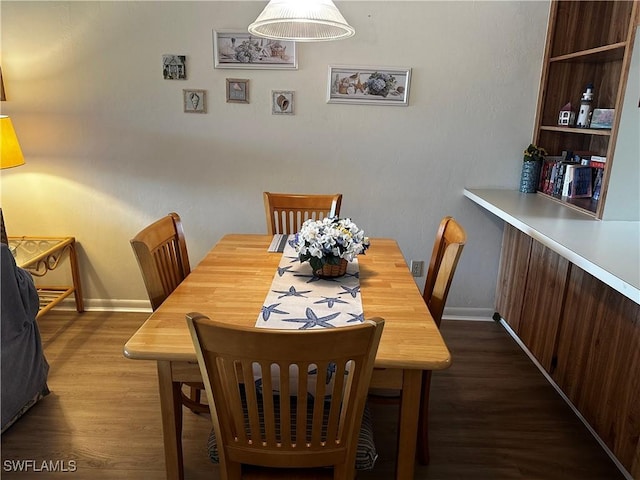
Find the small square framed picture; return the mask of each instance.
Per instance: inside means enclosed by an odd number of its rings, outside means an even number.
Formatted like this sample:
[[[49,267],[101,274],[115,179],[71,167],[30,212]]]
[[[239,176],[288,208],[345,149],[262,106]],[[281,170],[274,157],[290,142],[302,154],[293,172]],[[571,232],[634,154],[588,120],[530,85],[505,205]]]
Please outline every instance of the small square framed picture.
[[[184,80],[187,78],[186,63],[186,55],[181,55],[165,54],[162,56],[163,60],[163,78],[166,80]]]
[[[206,90],[183,89],[183,95],[184,113],[206,113]]]
[[[249,103],[249,79],[238,79],[226,78],[226,99],[227,103]]]
[[[277,91],[272,91],[272,114],[277,115],[294,115],[294,91],[285,91],[279,90]]]
[[[615,113],[615,109],[609,108],[595,108],[593,111],[590,126],[590,128],[597,129],[611,129],[613,124]]]

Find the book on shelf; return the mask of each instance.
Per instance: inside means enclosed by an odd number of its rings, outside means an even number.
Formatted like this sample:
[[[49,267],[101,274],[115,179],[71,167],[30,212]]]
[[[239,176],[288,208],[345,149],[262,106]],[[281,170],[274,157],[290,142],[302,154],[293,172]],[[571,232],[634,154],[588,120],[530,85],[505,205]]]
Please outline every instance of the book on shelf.
[[[580,164],[573,162],[561,161],[557,164],[557,168],[556,177],[553,183],[553,189],[552,196],[561,196],[563,195],[565,176],[568,167],[572,167]]]
[[[546,187],[545,184],[548,183],[549,173],[549,171],[552,167],[551,163],[547,161],[543,161],[540,176],[538,187],[538,190],[544,192]]]
[[[604,170],[600,168],[592,168],[592,175],[594,175],[592,194],[592,200],[599,200],[600,197]]]
[[[573,170],[580,164],[567,164],[564,169],[562,185],[561,196],[565,197],[569,196],[570,187],[573,180]]]
[[[571,169],[570,180],[568,184],[567,193],[568,198],[587,198],[592,197],[592,168],[589,166],[576,165]]]
[[[550,170],[549,179],[548,183],[546,186],[545,193],[549,194],[550,196],[553,192],[554,188],[554,184],[557,177],[558,167],[560,162],[555,162],[557,163],[554,163]]]
[[[553,189],[553,184],[555,180],[557,172],[557,165],[565,158],[562,156],[547,156],[544,161],[542,166],[539,185],[539,190],[547,194],[551,194]]]

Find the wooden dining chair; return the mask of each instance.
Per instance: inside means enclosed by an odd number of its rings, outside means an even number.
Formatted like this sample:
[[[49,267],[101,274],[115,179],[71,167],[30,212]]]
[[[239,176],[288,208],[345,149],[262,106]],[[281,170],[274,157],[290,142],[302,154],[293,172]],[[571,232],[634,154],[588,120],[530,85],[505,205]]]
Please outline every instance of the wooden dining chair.
[[[423,293],[423,298],[438,328],[440,327],[443,312],[456,268],[466,241],[466,234],[464,229],[452,216],[446,216],[441,221],[435,238]],[[432,371],[423,371],[420,411],[417,445],[417,456],[420,463],[425,465],[429,463],[428,416],[431,375]],[[401,385],[402,381],[397,371],[375,370],[373,384],[389,385]],[[371,399],[386,402],[399,403],[400,391],[383,389],[372,389]]]
[[[255,474],[257,478],[322,478],[322,474],[330,474],[334,480],[354,480],[360,438],[365,437],[363,417],[371,373],[384,324],[382,319],[374,318],[356,326],[302,331],[235,326],[211,320],[199,313],[189,313],[187,320],[209,400],[213,429],[210,445],[210,456],[219,462],[221,479],[237,480],[251,477],[246,475],[248,466],[261,467]],[[264,467],[269,467],[271,476],[265,476]]]
[[[190,266],[183,227],[179,215],[175,213],[169,213],[168,215],[154,222],[143,229],[130,241],[140,269],[152,308],[154,312],[186,277],[190,272]],[[183,403],[195,413],[201,413],[208,412],[208,406],[200,402],[202,392],[205,386],[201,383],[195,382],[187,384],[190,389],[190,396],[183,395]]]
[[[312,195],[263,192],[268,235],[281,234],[290,234],[298,232],[305,220],[310,219],[318,220],[327,217],[339,216],[342,198],[342,194]]]
[[[466,241],[466,233],[463,227],[452,217],[446,216],[441,221],[436,236],[429,265],[427,276],[423,293],[423,297],[437,326],[440,327],[442,316],[446,301],[456,268]]]
[[[440,328],[443,313],[447,298],[457,265],[466,241],[466,233],[463,227],[452,217],[446,216],[440,222],[433,248],[423,294],[423,298],[428,307],[436,325]],[[429,464],[428,419],[430,387],[432,371],[428,370],[423,373],[417,449],[418,461],[423,464]]]

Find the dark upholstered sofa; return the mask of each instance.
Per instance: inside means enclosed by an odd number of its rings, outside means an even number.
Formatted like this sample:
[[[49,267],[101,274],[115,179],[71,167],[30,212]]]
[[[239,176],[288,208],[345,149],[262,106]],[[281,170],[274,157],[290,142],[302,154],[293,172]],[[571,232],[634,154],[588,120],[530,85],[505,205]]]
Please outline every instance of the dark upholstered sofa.
[[[49,367],[44,355],[36,318],[39,307],[38,294],[30,274],[17,266],[8,246],[0,242],[1,254],[1,275],[0,280],[1,298],[0,313],[1,319],[0,344],[0,390],[1,428],[2,434],[41,398],[48,394],[47,379]]]

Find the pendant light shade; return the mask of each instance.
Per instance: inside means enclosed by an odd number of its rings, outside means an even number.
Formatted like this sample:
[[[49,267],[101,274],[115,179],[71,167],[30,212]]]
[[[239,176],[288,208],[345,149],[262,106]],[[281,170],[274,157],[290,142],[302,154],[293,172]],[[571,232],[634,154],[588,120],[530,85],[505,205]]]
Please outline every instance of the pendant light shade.
[[[248,28],[249,33],[261,37],[280,40],[286,40],[302,42],[328,41],[348,38],[354,36],[355,30],[346,21],[332,0],[270,0],[262,12]]]

